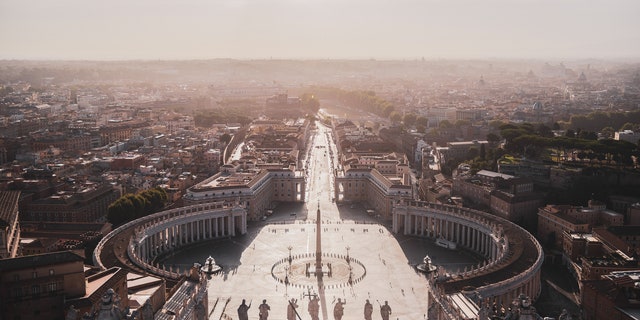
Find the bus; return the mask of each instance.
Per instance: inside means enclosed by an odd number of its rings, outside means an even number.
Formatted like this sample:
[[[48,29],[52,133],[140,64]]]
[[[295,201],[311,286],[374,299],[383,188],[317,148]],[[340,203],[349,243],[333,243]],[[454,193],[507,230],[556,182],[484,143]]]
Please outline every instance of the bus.
[[[435,244],[441,247],[446,248],[451,250],[455,250],[457,246],[455,242],[449,241],[445,239],[441,238],[437,238],[435,242]]]

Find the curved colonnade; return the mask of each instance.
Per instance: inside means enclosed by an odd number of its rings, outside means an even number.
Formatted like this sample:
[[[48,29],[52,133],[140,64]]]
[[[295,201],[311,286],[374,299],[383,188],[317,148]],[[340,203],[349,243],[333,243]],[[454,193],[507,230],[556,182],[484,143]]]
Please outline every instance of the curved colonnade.
[[[485,257],[485,261],[472,268],[447,277],[436,284],[447,294],[464,291],[475,291],[483,298],[490,298],[500,303],[508,304],[522,293],[535,300],[539,296],[541,288],[540,273],[544,255],[541,246],[531,234],[519,226],[509,221],[484,212],[461,207],[416,201],[407,201],[394,206],[392,232],[408,235],[445,240]]]
[[[464,291],[476,291],[482,298],[491,298],[500,303],[509,303],[522,293],[535,300],[540,294],[540,271],[543,259],[542,248],[535,238],[525,230],[511,222],[484,212],[454,206],[414,201],[408,201],[394,205],[392,232],[413,236],[444,239],[484,257],[485,261],[472,268],[447,277],[442,281],[438,281],[437,286],[447,294]],[[207,240],[228,237],[246,233],[246,210],[242,207],[221,202],[194,205],[165,211],[132,221],[114,230],[102,239],[94,251],[94,262],[98,267],[107,268],[102,258],[105,245],[122,232],[134,230],[133,235],[128,240],[126,252],[127,258],[140,269],[168,279],[177,279],[183,275],[179,270],[168,269],[155,263],[155,259],[159,256],[184,246]]]
[[[126,252],[128,259],[140,269],[164,278],[177,279],[182,276],[181,270],[174,270],[155,263],[155,259],[159,256],[184,246],[207,240],[229,237],[246,233],[247,227],[247,214],[246,209],[238,205],[232,206],[224,202],[214,202],[183,207],[160,212],[132,221],[117,228],[104,237],[98,244],[94,252],[94,264],[106,270],[106,261],[102,261],[104,250],[108,250],[106,245],[122,232],[133,229],[133,235],[128,241]]]

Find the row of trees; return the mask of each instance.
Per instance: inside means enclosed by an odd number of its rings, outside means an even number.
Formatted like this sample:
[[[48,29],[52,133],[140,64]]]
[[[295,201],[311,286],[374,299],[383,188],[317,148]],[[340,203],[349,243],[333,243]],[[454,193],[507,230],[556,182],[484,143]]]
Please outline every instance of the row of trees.
[[[246,114],[246,112],[236,108],[219,108],[221,109],[201,110],[197,111],[194,115],[194,121],[196,126],[205,128],[210,127],[214,124],[219,123],[239,123],[245,125],[251,123],[251,119]]]
[[[159,187],[154,188],[142,191],[136,194],[129,193],[124,195],[112,203],[108,208],[107,220],[115,226],[118,226],[128,222],[162,210],[167,202],[168,198],[166,191]]]
[[[374,91],[366,91],[362,90],[352,91],[348,91],[337,88],[329,87],[313,87],[312,89],[316,95],[325,99],[331,99],[338,100],[343,102],[351,107],[368,112],[370,112],[382,117],[389,118],[395,110],[395,109],[391,102],[376,95]]]
[[[600,132],[605,128],[609,127],[615,130],[634,129],[634,124],[640,123],[640,111],[622,112],[610,112],[596,111],[585,115],[573,115],[567,125],[568,128],[575,130],[579,128],[590,131]]]
[[[317,113],[320,107],[320,103],[318,99],[314,94],[310,93],[305,93],[301,95],[302,109],[307,110],[310,114],[314,114]]]
[[[532,157],[538,156],[543,149],[552,148],[559,150],[563,154],[567,154],[567,150],[575,150],[579,158],[592,160],[596,159],[610,163],[614,161],[618,164],[631,165],[633,160],[632,156],[640,157],[640,146],[626,141],[606,139],[600,140],[595,140],[592,134],[555,137],[540,125],[536,126],[529,124],[522,124],[518,125],[510,124],[505,124],[500,127],[500,134],[506,141],[505,149],[517,153],[523,152],[525,156]]]
[[[312,89],[320,96],[327,99],[333,99],[341,101],[350,107],[375,114],[383,118],[387,118],[396,123],[402,122],[404,126],[409,128],[415,126],[419,132],[424,133],[428,125],[428,119],[423,116],[419,116],[413,113],[408,113],[403,115],[397,111],[391,102],[376,95],[375,91],[366,91],[362,90],[354,91],[348,91],[336,88],[318,87]]]

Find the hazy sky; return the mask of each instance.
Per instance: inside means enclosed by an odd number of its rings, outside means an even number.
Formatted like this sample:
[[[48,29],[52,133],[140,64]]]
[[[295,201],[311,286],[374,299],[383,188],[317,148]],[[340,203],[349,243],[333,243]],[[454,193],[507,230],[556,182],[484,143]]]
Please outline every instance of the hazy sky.
[[[640,58],[640,0],[173,0],[0,0],[0,59],[198,59],[221,58],[256,59],[274,58],[387,59],[530,58],[559,59],[584,58]]]

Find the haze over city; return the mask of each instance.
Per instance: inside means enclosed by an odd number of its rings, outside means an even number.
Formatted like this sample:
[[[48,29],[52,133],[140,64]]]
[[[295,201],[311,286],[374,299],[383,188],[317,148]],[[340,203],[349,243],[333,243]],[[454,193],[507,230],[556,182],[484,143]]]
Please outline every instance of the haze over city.
[[[640,320],[640,0],[113,0],[0,0],[0,319],[21,320],[330,320],[543,320]]]
[[[636,16],[640,10],[640,2],[632,0],[605,1],[549,0],[427,1],[405,0],[394,1],[282,0],[260,1],[243,0],[211,1],[192,0],[184,1],[82,1],[78,0],[44,1],[2,0],[0,4],[0,59],[111,60],[149,59],[154,60],[231,58],[240,59],[467,59],[505,58],[568,59],[600,58],[609,59],[633,59],[640,56],[640,21]]]

